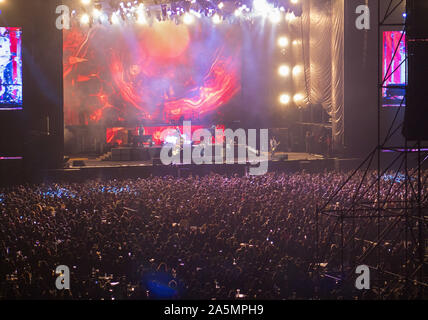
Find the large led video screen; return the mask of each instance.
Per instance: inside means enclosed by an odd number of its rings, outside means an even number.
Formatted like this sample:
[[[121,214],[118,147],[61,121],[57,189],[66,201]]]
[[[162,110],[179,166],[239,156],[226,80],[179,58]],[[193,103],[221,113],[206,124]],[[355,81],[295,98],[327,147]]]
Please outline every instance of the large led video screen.
[[[69,30],[64,30],[64,91],[65,95],[64,118],[66,126],[82,126],[94,124],[105,124],[110,127],[133,123],[171,123],[183,120],[203,120],[218,115],[227,108],[237,104],[241,89],[241,30],[232,26],[217,26],[201,20],[192,25],[176,24],[172,21],[166,21],[145,26],[138,25],[120,26],[95,24],[89,28],[76,24]]]
[[[9,27],[0,27],[0,110],[18,109],[22,108],[23,101],[22,80],[22,47],[21,49],[22,41],[22,32],[21,28]]]
[[[405,88],[407,79],[406,68],[407,67],[406,60],[406,52],[405,35],[400,31],[387,31],[383,33],[383,62],[382,66],[383,70],[383,78],[386,79],[382,92],[383,102],[383,106],[390,107],[405,105],[404,96],[405,98]]]

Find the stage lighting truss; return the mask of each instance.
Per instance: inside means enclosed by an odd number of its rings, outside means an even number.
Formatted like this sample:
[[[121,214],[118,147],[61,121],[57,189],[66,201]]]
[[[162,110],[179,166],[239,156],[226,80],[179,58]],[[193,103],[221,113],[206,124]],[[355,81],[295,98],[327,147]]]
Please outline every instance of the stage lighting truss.
[[[72,8],[73,12],[73,17],[80,17],[81,25],[87,25],[91,27],[94,23],[104,24],[109,23],[114,25],[125,24],[141,24],[152,23],[156,17],[158,21],[174,21],[177,23],[192,24],[194,19],[206,17],[211,20],[213,24],[218,24],[226,21],[229,23],[238,23],[241,21],[252,21],[256,19],[266,19],[273,24],[278,24],[282,22],[291,22],[302,15],[302,6],[299,0],[245,0],[241,1],[219,0],[210,1],[208,0],[183,0],[179,1],[165,0],[145,0],[131,1],[109,0],[76,0],[79,5]]]

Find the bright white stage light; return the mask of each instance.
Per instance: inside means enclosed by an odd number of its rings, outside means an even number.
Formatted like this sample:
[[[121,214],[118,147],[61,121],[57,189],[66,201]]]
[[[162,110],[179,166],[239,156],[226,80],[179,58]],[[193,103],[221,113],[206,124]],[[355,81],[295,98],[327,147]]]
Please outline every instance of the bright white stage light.
[[[281,19],[281,15],[279,10],[275,10],[270,13],[269,18],[271,22],[272,23],[274,24],[279,23]]]
[[[147,23],[147,21],[144,15],[145,14],[138,14],[137,17],[137,23],[141,25],[143,25]]]
[[[89,5],[91,2],[91,0],[81,0],[81,3],[84,5]]]
[[[286,21],[292,21],[296,19],[296,15],[295,17],[294,12],[287,12],[285,16]]]
[[[281,94],[279,98],[280,103],[284,105],[288,104],[290,101],[290,96],[287,94]]]
[[[137,18],[144,15],[144,4],[142,3],[140,3],[137,8],[136,10]]]
[[[221,18],[217,13],[213,15],[212,20],[214,24],[219,24],[221,22]]]
[[[298,0],[291,0],[289,1],[293,4],[296,4],[300,1]]]
[[[92,14],[95,19],[96,19],[100,18],[102,14],[101,10],[94,8]]]
[[[280,76],[285,77],[289,76],[290,72],[290,67],[286,65],[282,65],[278,68],[278,72]]]
[[[198,18],[201,18],[201,14],[198,12],[192,9],[190,9],[190,12],[195,16]]]
[[[300,40],[293,40],[292,44],[294,45],[298,45],[302,43],[301,42]]]
[[[90,18],[88,14],[83,14],[80,19],[81,24],[88,24],[90,22]]]
[[[109,18],[108,17],[106,14],[102,14],[99,19],[102,23],[108,23]]]
[[[185,13],[183,17],[183,22],[188,25],[192,24],[194,21],[194,16],[188,13]]]
[[[253,10],[258,13],[263,15],[267,15],[270,10],[271,10],[271,6],[269,4],[266,0],[254,0],[253,3]]]
[[[112,24],[116,25],[117,24],[121,23],[120,22],[118,15],[115,13],[113,13],[111,19]]]
[[[295,76],[299,75],[302,71],[302,67],[300,66],[296,66],[294,67],[292,73],[293,71],[293,76]]]
[[[218,8],[221,9],[224,7],[224,3],[222,2],[221,1],[218,5]]]
[[[297,104],[303,101],[304,97],[304,95],[300,93],[296,94],[295,94],[293,98],[294,102]]]
[[[283,48],[287,47],[289,43],[289,42],[288,38],[283,36],[283,37],[278,38],[278,46],[279,46]]]

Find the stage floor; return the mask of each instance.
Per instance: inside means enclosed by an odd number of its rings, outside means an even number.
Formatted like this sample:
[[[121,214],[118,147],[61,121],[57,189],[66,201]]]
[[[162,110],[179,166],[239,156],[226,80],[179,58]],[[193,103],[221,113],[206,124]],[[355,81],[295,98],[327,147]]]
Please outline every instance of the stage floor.
[[[89,168],[94,167],[127,167],[132,166],[136,167],[153,166],[153,160],[143,161],[101,161],[94,157],[75,157],[71,156],[69,161],[67,163],[70,168],[78,168],[81,166],[73,166],[73,161],[82,161],[85,163],[85,167]],[[276,152],[273,159],[269,153],[269,161],[306,161],[321,160],[326,159],[324,156],[320,155],[304,153],[292,152]],[[287,154],[288,156],[288,160],[282,160]],[[237,164],[239,162],[237,158],[235,160]]]
[[[92,179],[115,179],[146,178],[152,176],[162,176],[185,177],[189,175],[197,175],[201,176],[213,173],[230,175],[235,174],[242,176],[249,173],[250,167],[248,163],[239,164],[235,158],[235,164],[173,165],[167,166],[151,161],[102,161],[94,157],[89,157],[82,156],[78,157],[72,157],[64,168],[60,169],[46,170],[42,172],[43,181],[55,181],[80,182]],[[269,156],[268,172],[296,172],[304,170],[308,172],[321,172],[325,170],[343,170],[347,171],[355,169],[361,162],[361,159],[353,159],[327,158],[320,155],[293,152],[283,153],[278,152],[272,160]],[[73,161],[80,160],[82,166],[72,166]],[[288,155],[288,160],[284,159],[284,155]]]

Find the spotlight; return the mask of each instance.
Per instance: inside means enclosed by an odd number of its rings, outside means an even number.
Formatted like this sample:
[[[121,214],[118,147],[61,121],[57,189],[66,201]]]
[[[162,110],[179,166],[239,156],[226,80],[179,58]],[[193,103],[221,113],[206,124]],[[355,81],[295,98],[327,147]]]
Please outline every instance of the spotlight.
[[[89,23],[90,22],[90,18],[88,14],[83,14],[80,19],[81,24],[85,24],[85,25]]]
[[[221,18],[217,13],[213,15],[212,20],[214,24],[219,24],[221,22]]]
[[[99,19],[99,20],[101,24],[104,23],[108,22],[108,20],[109,20],[107,15],[106,14],[102,14]]]
[[[91,2],[91,0],[81,0],[81,3],[84,5],[89,5]]]
[[[218,5],[218,8],[221,9],[224,7],[224,3],[222,2],[221,1]]]
[[[280,103],[284,105],[285,105],[289,104],[290,100],[290,96],[287,94],[281,94],[279,98]]]
[[[112,24],[116,25],[117,24],[121,23],[120,22],[118,15],[115,13],[113,13],[111,19]]]
[[[271,8],[269,4],[266,0],[254,0],[253,3],[253,10],[263,15],[265,15],[269,12]]]
[[[201,18],[201,14],[198,12],[192,9],[190,9],[191,14],[192,14],[197,17],[200,18]]]
[[[242,12],[242,10],[243,9],[239,8],[234,11],[234,15],[237,17],[241,16]]]
[[[289,66],[285,65],[281,65],[278,69],[278,72],[280,76],[285,77],[289,76],[290,72],[290,70]]]
[[[283,48],[287,47],[289,43],[289,41],[287,37],[281,37],[279,38],[278,39],[278,46],[282,47]]]
[[[100,17],[102,13],[99,9],[95,8],[94,7],[92,14],[95,19],[101,18]]]
[[[147,22],[147,21],[143,14],[138,14],[137,19],[137,23],[141,25],[146,24]]]
[[[194,21],[194,16],[188,13],[185,13],[183,17],[183,22],[188,25],[192,24]]]
[[[279,10],[275,10],[270,13],[269,18],[271,22],[271,23],[275,24],[279,23],[281,19],[281,15]]]
[[[291,0],[289,1],[293,4],[296,4],[300,1],[298,0]]]
[[[294,67],[292,73],[293,71],[293,76],[297,76],[298,75],[302,72],[302,68],[300,66],[296,66]]]
[[[295,94],[293,98],[294,102],[297,104],[303,101],[304,98],[303,94],[299,93],[297,94]]]
[[[287,12],[285,16],[286,21],[292,21],[296,19],[296,17],[294,13],[295,12]]]

